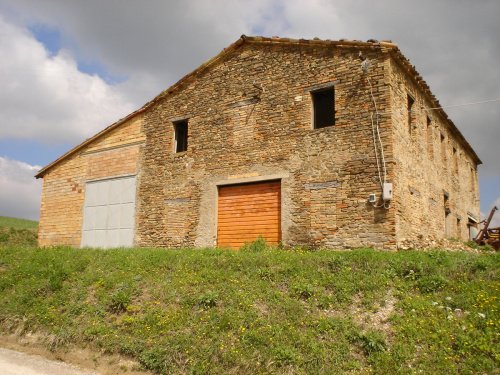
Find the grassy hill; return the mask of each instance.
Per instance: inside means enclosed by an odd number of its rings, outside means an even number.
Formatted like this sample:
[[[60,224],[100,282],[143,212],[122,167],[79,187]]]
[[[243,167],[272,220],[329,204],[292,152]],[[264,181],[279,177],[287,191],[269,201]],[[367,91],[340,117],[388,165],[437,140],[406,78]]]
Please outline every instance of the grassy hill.
[[[0,246],[13,245],[36,246],[37,240],[38,222],[24,219],[0,216]]]
[[[134,249],[101,250],[60,248],[43,249],[10,246],[0,247],[0,332],[24,334],[34,332],[52,349],[57,351],[68,346],[89,346],[111,353],[120,353],[138,360],[145,369],[164,374],[253,374],[436,373],[443,374],[492,373],[498,369],[500,354],[498,335],[500,318],[498,298],[500,287],[498,276],[499,254],[437,251],[427,252],[384,252],[365,249],[343,252],[264,249],[263,244],[257,244],[238,252],[213,249],[196,250]]]
[[[38,226],[38,222],[36,221],[18,218],[8,217],[4,216],[0,216],[0,227],[5,227],[17,229],[24,229],[37,230]]]

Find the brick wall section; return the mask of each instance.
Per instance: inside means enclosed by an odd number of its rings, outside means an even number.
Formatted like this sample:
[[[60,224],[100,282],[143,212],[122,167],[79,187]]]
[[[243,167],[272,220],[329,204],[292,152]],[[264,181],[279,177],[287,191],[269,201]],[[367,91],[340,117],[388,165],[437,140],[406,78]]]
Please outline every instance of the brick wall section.
[[[129,175],[136,174],[137,168],[137,163],[140,150],[140,145],[130,145],[132,146],[122,147],[115,149],[87,154],[86,155],[87,163],[86,176],[86,180],[92,180],[108,178],[112,176]]]
[[[83,208],[86,181],[90,180],[137,173],[139,156],[141,146],[140,142],[144,140],[142,132],[142,116],[137,116],[102,137],[60,163],[43,176],[43,183],[39,230],[39,246],[61,245],[80,246]]]
[[[142,127],[143,115],[139,115],[132,118],[128,121],[112,131],[88,145],[87,151],[89,152],[119,146],[125,144],[136,143],[145,140],[145,135],[143,134]]]
[[[85,160],[80,156],[75,156],[62,162],[51,171],[44,176],[42,192],[38,240],[39,246],[61,245],[80,246],[80,236],[82,221],[82,208],[84,193],[84,188]]]
[[[448,122],[436,111],[422,111],[422,107],[429,108],[433,107],[415,84],[396,62],[392,62],[391,70],[392,119],[394,126],[395,183],[394,187],[395,197],[393,206],[396,211],[396,230],[398,244],[408,241],[424,242],[428,238],[436,239],[450,237],[466,240],[468,236],[467,223],[469,212],[479,219],[479,201],[476,170],[477,166],[472,158],[450,128]],[[411,131],[408,124],[407,99],[409,93],[415,100]],[[450,214],[445,218],[444,193],[448,194]]]
[[[370,245],[391,248],[395,246],[395,210],[374,209],[366,200],[371,192],[380,195],[380,188],[374,178],[377,174],[370,116],[373,108],[366,76],[361,71],[357,48],[270,45],[245,45],[173,94],[167,96],[145,114],[144,129],[146,137],[139,190],[137,243],[142,246],[213,246],[216,242],[216,184],[242,176],[264,179],[278,175],[282,176],[282,239],[285,244],[333,247]],[[336,81],[336,126],[312,130],[312,102],[307,87],[331,81]],[[384,110],[390,106],[389,57],[378,47],[364,52],[372,61],[370,76],[379,109]],[[187,153],[173,154],[173,119],[189,118],[189,144]],[[389,179],[393,178],[392,134],[390,117],[381,120],[381,132],[388,164]]]

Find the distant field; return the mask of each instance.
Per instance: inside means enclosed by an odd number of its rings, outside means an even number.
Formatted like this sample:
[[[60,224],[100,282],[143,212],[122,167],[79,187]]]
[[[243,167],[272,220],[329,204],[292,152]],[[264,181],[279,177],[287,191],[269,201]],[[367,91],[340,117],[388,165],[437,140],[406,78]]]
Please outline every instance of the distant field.
[[[37,240],[38,222],[24,219],[0,216],[0,246],[14,245],[21,246],[36,246]]]
[[[17,218],[8,217],[4,216],[0,216],[0,227],[5,227],[17,229],[29,229],[36,230],[38,227],[38,223],[39,222],[30,220]]]
[[[114,249],[110,250],[57,248],[40,250],[36,247],[0,246],[0,334],[34,334],[52,351],[90,346],[100,352],[122,354],[138,361],[145,369],[160,374],[487,374],[498,373],[500,358],[499,254],[490,252],[408,251],[388,252],[365,249],[349,251],[316,251],[267,249],[262,243],[236,251],[209,249]]]

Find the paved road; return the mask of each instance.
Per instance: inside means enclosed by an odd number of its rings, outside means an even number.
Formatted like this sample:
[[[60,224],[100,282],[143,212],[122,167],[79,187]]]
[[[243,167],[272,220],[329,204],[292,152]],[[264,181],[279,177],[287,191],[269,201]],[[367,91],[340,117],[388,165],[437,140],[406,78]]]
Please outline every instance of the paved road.
[[[3,375],[99,375],[96,372],[83,370],[71,365],[60,362],[49,360],[39,356],[31,355],[6,349],[0,348],[0,374]]]

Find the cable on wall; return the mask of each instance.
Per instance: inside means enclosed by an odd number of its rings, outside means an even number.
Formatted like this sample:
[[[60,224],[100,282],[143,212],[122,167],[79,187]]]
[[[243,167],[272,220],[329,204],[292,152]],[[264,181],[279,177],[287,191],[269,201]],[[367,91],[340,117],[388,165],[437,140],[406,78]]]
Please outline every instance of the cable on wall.
[[[380,135],[379,120],[380,115],[378,109],[376,99],[373,93],[373,87],[369,76],[367,76],[367,80],[369,85],[370,91],[370,95],[374,106],[375,112],[375,122],[374,119],[374,113],[372,112],[370,113],[372,128],[372,136],[377,164],[377,168],[380,186],[382,192],[387,179],[387,170],[384,152],[383,147],[383,143]],[[379,208],[390,209],[390,204],[385,201],[381,205],[373,204],[374,207]],[[367,59],[365,59],[362,64],[362,68],[365,73],[368,73],[369,63],[366,63]],[[380,149],[380,158],[379,154],[378,149]],[[383,171],[381,171],[381,165]]]

